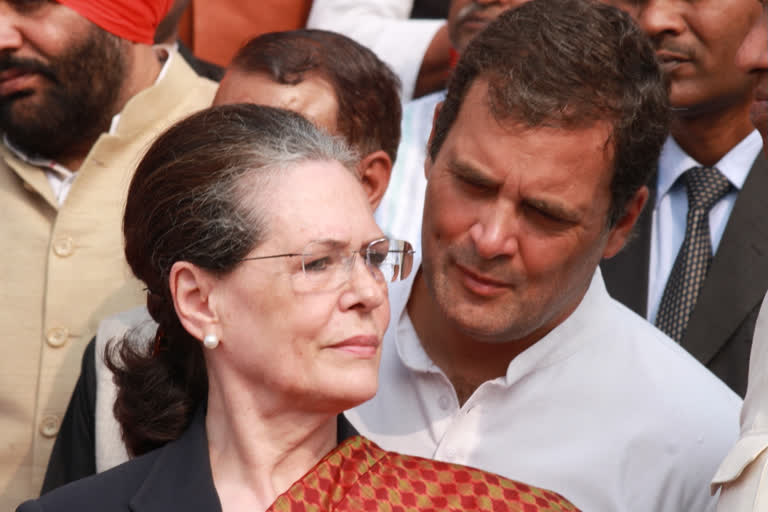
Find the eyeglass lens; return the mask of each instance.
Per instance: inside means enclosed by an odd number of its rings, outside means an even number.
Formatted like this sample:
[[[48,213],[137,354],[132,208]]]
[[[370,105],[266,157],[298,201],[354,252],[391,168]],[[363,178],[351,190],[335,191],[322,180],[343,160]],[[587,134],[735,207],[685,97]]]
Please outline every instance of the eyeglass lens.
[[[302,253],[302,272],[294,275],[294,285],[297,291],[303,292],[333,289],[348,281],[355,259],[359,255],[373,276],[378,280],[385,283],[407,278],[413,266],[413,249],[407,241],[382,239],[373,242],[366,247],[352,253],[347,249],[340,247],[337,243],[320,241],[310,243]]]

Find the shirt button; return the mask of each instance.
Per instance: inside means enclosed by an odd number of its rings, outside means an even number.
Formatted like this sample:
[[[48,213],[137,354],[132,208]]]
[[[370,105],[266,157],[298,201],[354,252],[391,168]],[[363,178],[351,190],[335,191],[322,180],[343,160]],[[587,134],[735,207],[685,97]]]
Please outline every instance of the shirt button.
[[[67,341],[69,337],[69,333],[68,329],[61,327],[56,327],[48,330],[46,337],[48,344],[52,347],[57,348],[63,346]]]
[[[56,436],[59,430],[60,422],[59,418],[54,415],[48,415],[43,418],[40,425],[40,431],[41,435],[47,438],[52,438]]]
[[[67,236],[63,236],[56,239],[53,244],[53,250],[56,255],[60,257],[67,257],[71,255],[74,251],[74,243],[71,237]]]
[[[445,395],[442,395],[438,400],[438,404],[440,408],[444,410],[448,410],[450,408],[451,402],[449,397]]]

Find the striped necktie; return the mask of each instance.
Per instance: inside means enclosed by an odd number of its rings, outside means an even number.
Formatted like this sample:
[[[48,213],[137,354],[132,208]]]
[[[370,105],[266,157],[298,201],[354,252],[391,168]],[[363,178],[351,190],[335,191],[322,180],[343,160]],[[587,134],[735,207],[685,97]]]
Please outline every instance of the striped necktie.
[[[683,176],[687,191],[688,203],[685,237],[677,256],[663,293],[656,319],[656,326],[679,343],[684,336],[691,313],[695,305],[700,290],[711,264],[713,255],[708,218],[711,209],[732,187],[727,178],[715,168],[707,167],[696,167],[687,171]]]

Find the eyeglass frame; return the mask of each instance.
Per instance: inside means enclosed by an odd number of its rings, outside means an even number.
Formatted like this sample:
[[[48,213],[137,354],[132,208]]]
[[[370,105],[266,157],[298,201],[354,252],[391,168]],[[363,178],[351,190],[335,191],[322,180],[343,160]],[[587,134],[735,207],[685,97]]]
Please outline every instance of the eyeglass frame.
[[[388,250],[388,254],[392,252],[401,254],[403,259],[401,265],[405,267],[404,263],[407,256],[412,256],[416,253],[409,241],[397,239],[392,239],[388,237],[381,237],[370,242],[359,249],[352,252],[352,259],[364,252],[368,254],[369,248],[378,243],[386,241],[390,243],[393,242],[402,242],[404,249],[399,250]],[[285,253],[273,255],[258,256],[242,258],[240,261],[254,261],[290,257],[303,257],[308,254],[305,252],[301,253]],[[405,279],[410,275],[412,268],[410,268],[407,275],[394,280],[392,282]],[[302,258],[302,273],[306,274],[305,263]],[[350,271],[354,264],[354,260],[349,266]],[[319,242],[318,240],[307,244],[308,245]],[[367,259],[363,259],[364,263],[367,267]],[[371,275],[378,281],[375,275]],[[401,270],[398,274],[402,274]]]

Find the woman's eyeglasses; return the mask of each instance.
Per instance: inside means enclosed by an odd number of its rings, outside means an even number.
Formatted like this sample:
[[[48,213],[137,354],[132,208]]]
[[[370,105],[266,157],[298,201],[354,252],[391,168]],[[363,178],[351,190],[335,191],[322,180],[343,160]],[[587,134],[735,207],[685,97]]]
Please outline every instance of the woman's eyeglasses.
[[[383,283],[388,283],[407,278],[412,270],[414,250],[409,242],[401,240],[391,240],[386,237],[372,241],[358,250],[349,251],[344,243],[336,241],[312,241],[299,253],[289,253],[245,258],[241,261],[248,261],[279,258],[301,258],[301,271],[293,274],[292,278],[295,291],[301,293],[336,289],[345,283],[349,278],[356,258],[359,254],[366,267],[375,279]]]

